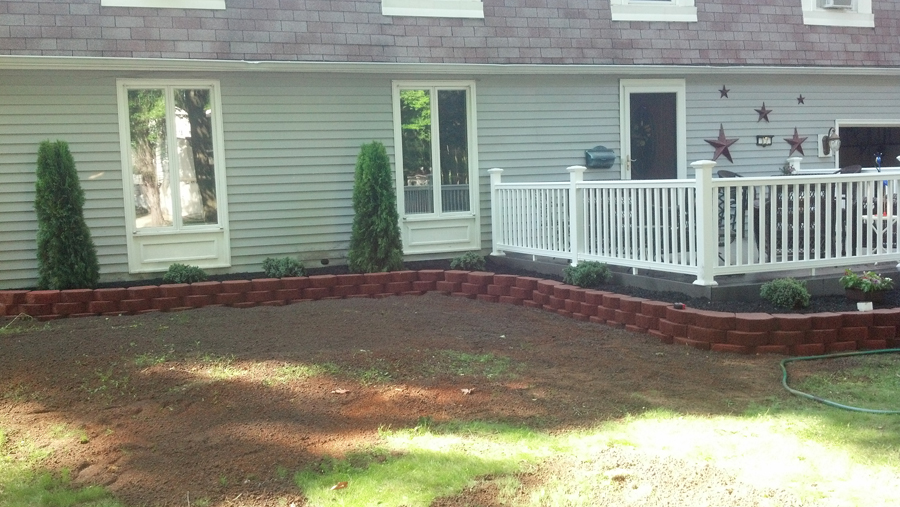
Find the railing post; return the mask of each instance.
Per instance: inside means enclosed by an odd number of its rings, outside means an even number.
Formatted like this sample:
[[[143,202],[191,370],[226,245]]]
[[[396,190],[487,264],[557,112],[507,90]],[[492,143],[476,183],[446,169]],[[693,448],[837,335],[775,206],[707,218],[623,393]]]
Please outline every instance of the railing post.
[[[712,193],[712,170],[717,165],[714,161],[702,160],[690,164],[695,170],[697,221],[698,232],[697,236],[698,244],[697,261],[698,267],[697,278],[693,283],[697,285],[710,286],[715,285],[713,268],[717,258],[718,240],[718,230],[716,220],[716,211],[713,205],[714,197]]]
[[[803,157],[796,156],[794,157],[790,157],[785,160],[791,168],[793,168],[792,172],[800,174],[801,164],[802,159],[803,161]]]
[[[498,193],[496,188],[501,182],[501,176],[504,169],[498,168],[492,168],[488,170],[490,177],[491,201],[491,223],[492,250],[491,255],[498,256],[502,256],[506,254],[497,247],[503,237],[503,225],[500,216],[500,207]]]
[[[584,173],[587,167],[581,166],[571,166],[567,168],[570,176],[569,201],[569,233],[571,256],[571,265],[575,267],[578,263],[578,256],[580,252],[581,244],[581,233],[583,221],[582,211],[583,209],[579,200],[578,184],[583,182]]]

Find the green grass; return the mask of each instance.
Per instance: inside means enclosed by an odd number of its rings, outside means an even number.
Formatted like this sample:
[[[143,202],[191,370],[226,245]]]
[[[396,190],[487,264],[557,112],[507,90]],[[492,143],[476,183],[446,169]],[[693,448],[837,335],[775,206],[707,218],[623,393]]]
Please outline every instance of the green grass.
[[[802,383],[791,387],[815,396],[849,406],[879,410],[900,410],[900,353],[882,353],[847,357],[836,359],[823,359],[818,361],[831,363],[832,369],[805,379]]]
[[[280,466],[273,474],[280,479],[291,477],[311,506],[367,505],[425,507],[441,497],[456,495],[470,486],[489,485],[497,503],[514,507],[587,506],[601,504],[601,497],[618,487],[599,464],[603,452],[617,447],[694,467],[713,466],[756,488],[786,490],[807,503],[824,501],[827,505],[861,507],[900,507],[900,417],[845,411],[787,394],[760,401],[747,410],[728,415],[690,414],[659,410],[627,415],[580,430],[550,432],[503,422],[453,421],[438,423],[426,415],[406,429],[381,429],[377,443],[339,458],[324,458],[314,466],[294,472]],[[36,446],[27,436],[10,434],[0,429],[0,506],[120,507],[103,488],[73,488],[65,473],[51,474],[41,469],[52,451]],[[897,355],[870,355],[843,361],[845,368],[831,368],[805,380],[805,389],[820,389],[818,395],[846,396],[846,403],[896,401],[898,368]],[[496,356],[439,351],[430,367],[446,375],[510,376],[516,365]],[[313,377],[322,373],[348,373],[332,364],[306,366],[291,364],[278,368],[272,380],[288,382]],[[392,366],[373,358],[371,364],[355,372],[359,381],[396,373]],[[200,368],[234,368],[232,356],[198,356]],[[50,429],[53,439],[81,440],[88,435],[77,428],[61,425]],[[662,495],[650,477],[634,491]],[[238,479],[216,476],[209,478],[224,487]],[[194,499],[191,505],[201,505],[204,499]],[[332,489],[345,481],[347,487]]]
[[[832,408],[816,406],[803,400],[790,400],[782,406],[775,402],[758,411],[736,416],[691,416],[660,411],[630,416],[587,430],[555,434],[545,433],[518,426],[482,423],[455,423],[436,425],[425,419],[409,430],[383,431],[381,444],[339,460],[326,459],[317,467],[297,472],[295,480],[313,506],[360,505],[427,506],[438,497],[455,494],[487,477],[493,481],[498,496],[524,507],[596,505],[598,488],[611,487],[603,477],[604,469],[592,470],[589,465],[603,450],[621,446],[650,455],[681,459],[700,467],[711,464],[735,475],[738,480],[761,489],[772,488],[785,489],[807,502],[827,498],[836,505],[863,506],[900,506],[900,460],[900,421],[867,414],[835,413]],[[564,459],[572,468],[544,476],[539,487],[524,490],[515,473],[532,471],[548,458]],[[340,482],[347,482],[347,488],[331,489]]]
[[[26,314],[20,314],[4,325],[0,327],[0,336],[8,334],[18,334],[30,332],[35,332],[46,331],[51,329],[49,321],[40,326],[37,321],[32,317]]]
[[[68,473],[53,474],[40,470],[40,465],[49,455],[49,451],[38,448],[26,438],[10,441],[9,434],[0,427],[0,507],[125,507],[112,499],[110,493],[103,488],[95,486],[80,488],[73,488],[70,483]],[[55,428],[54,431],[66,432],[65,428]]]

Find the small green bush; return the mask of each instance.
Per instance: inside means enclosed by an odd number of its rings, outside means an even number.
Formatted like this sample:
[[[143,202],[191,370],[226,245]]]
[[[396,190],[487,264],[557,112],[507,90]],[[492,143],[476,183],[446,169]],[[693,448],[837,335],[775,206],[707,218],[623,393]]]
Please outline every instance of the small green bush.
[[[781,278],[773,280],[762,285],[760,292],[760,297],[779,307],[790,309],[808,307],[810,300],[810,295],[806,286],[806,282],[801,281],[791,278]]]
[[[193,283],[208,280],[208,275],[199,267],[176,263],[171,265],[163,277],[163,281],[166,283]]]
[[[266,258],[263,262],[262,267],[267,278],[297,277],[306,275],[305,266],[298,260],[291,257],[284,257],[280,258]]]
[[[584,288],[593,288],[610,281],[613,276],[607,264],[594,261],[584,261],[575,266],[568,266],[564,271],[564,283],[577,286]]]
[[[454,258],[450,261],[450,268],[456,270],[479,271],[483,271],[485,268],[485,257],[479,253],[474,251],[471,251]]]

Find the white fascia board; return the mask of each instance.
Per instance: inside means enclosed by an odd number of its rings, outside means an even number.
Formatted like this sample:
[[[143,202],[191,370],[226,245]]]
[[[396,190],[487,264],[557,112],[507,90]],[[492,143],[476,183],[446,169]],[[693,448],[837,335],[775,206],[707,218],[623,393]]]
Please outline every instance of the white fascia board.
[[[900,67],[837,67],[721,66],[631,65],[473,64],[425,63],[320,62],[254,61],[182,59],[74,57],[8,55],[0,55],[0,69],[29,70],[65,70],[195,72],[303,72],[380,74],[477,75],[577,75],[640,76],[677,77],[695,75],[790,75],[900,76]]]

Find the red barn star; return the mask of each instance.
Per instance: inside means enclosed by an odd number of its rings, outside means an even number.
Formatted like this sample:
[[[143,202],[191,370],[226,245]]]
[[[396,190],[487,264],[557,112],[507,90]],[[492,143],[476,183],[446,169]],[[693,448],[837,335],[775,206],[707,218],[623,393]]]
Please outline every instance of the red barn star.
[[[712,140],[706,139],[704,140],[715,148],[715,153],[713,157],[714,162],[719,156],[724,154],[729,161],[733,163],[733,159],[728,148],[740,139],[728,139],[725,137],[724,128],[721,123],[718,138]]]
[[[798,104],[798,105],[803,104],[805,105],[805,98],[802,94],[797,98]]]
[[[805,137],[799,137],[797,129],[795,126],[793,137],[791,138],[785,138],[783,139],[791,145],[791,149],[789,153],[789,157],[796,151],[805,156],[802,146],[803,142],[809,138]]]
[[[723,87],[719,90],[720,94],[720,98],[729,98],[728,95],[728,94],[730,90],[728,89],[723,85]]]
[[[773,110],[766,109],[765,103],[764,102],[761,109],[757,109],[755,110],[759,115],[758,122],[764,119],[768,124],[769,120],[768,115]]]

